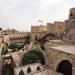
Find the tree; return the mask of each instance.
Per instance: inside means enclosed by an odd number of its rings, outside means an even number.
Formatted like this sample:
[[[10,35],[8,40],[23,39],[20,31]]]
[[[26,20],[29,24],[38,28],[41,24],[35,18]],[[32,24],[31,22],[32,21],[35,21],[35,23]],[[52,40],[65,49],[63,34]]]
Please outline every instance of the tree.
[[[15,43],[10,43],[11,44],[7,47],[10,49],[13,49],[13,52],[17,50],[15,49],[19,49],[20,45],[19,45]]]
[[[6,53],[8,53],[8,44],[6,44]]]
[[[7,54],[5,52],[5,47],[3,45],[1,54],[3,55]]]
[[[2,71],[2,75],[6,75],[6,69],[4,65],[3,64]]]
[[[14,69],[12,64],[11,63],[9,64],[5,63],[3,66],[2,71],[2,75],[14,75]]]
[[[26,44],[30,44],[31,40],[31,38],[28,34],[25,39],[25,41],[23,45],[22,45],[18,48],[19,50],[23,48]]]
[[[36,62],[40,61],[40,63],[44,65],[45,63],[45,58],[42,52],[38,50],[32,50],[30,51],[25,54],[24,55],[22,59],[22,65],[32,64],[33,63],[38,63]]]
[[[38,56],[33,53],[29,52],[25,54],[24,55],[22,59],[22,65],[25,65],[35,63],[38,61]]]
[[[1,54],[4,55],[8,53],[8,49],[7,45],[5,45],[2,47],[2,51]]]
[[[10,68],[11,74],[9,75],[14,75],[14,68],[12,62]]]
[[[18,48],[18,45],[15,43],[10,43],[9,47],[8,45],[9,49],[13,49]]]
[[[35,49],[30,51],[29,52],[33,53],[38,56],[38,61],[40,61],[40,63],[44,65],[45,63],[45,58],[43,52],[42,52],[39,50]]]

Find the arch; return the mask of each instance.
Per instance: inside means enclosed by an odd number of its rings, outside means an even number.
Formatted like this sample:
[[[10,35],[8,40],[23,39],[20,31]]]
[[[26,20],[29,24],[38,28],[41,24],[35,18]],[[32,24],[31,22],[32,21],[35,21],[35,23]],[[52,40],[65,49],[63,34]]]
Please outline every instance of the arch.
[[[12,39],[14,40],[16,38],[13,37]]]
[[[26,37],[27,36],[24,36],[24,40]]]
[[[36,71],[40,71],[42,69],[38,66],[36,70]]]
[[[37,40],[39,41],[46,40],[46,42],[48,37],[50,40],[57,39],[59,37],[55,34],[49,33],[47,34],[41,38]]]
[[[10,40],[14,39],[10,37]]]
[[[67,60],[63,60],[65,61],[60,62],[57,69],[57,72],[59,72],[65,75],[72,75],[72,64]]]
[[[30,73],[31,72],[31,68],[29,67],[28,66],[27,73]]]
[[[19,39],[22,39],[22,37],[21,35]]]
[[[22,69],[19,73],[19,75],[24,75],[24,73]]]
[[[23,39],[23,35],[21,38]]]
[[[37,35],[35,38],[35,41],[37,41],[38,37],[37,39]]]

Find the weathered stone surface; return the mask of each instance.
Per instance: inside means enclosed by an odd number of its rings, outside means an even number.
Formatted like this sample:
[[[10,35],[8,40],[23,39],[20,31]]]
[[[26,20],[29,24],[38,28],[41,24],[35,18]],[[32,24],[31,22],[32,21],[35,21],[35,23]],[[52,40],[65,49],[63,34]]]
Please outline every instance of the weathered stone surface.
[[[70,11],[69,19],[67,20],[65,20],[65,32],[64,36],[65,38],[63,39],[74,40],[75,42],[75,32],[74,34],[75,30],[75,8],[71,8]]]
[[[63,47],[59,45],[57,46],[50,47],[49,45],[46,47],[46,65],[48,65],[48,66],[51,70],[53,70],[53,71],[57,71],[58,66],[62,61],[67,60],[72,64],[72,67],[75,67],[75,51],[74,50],[75,48],[73,48],[74,47],[69,45],[68,46],[63,45]],[[73,51],[72,50],[73,50]],[[72,53],[73,52],[73,53]]]

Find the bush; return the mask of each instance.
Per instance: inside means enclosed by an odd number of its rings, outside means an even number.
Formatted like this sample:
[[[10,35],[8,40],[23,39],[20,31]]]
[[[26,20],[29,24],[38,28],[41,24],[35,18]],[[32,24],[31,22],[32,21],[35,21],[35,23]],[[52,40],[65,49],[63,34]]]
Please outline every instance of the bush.
[[[7,63],[3,65],[2,71],[2,75],[14,75],[14,69],[12,64],[7,64]]]
[[[2,51],[1,54],[4,55],[8,53],[8,49],[7,45],[5,45],[2,47]]]
[[[28,52],[28,53],[24,55],[22,61],[22,65],[25,65],[35,63],[38,61],[38,56],[33,53]]]
[[[9,43],[11,44],[7,47],[10,49],[13,49],[21,47],[17,44],[15,43]]]
[[[20,49],[21,45],[19,45],[16,43],[10,43],[8,47],[10,50],[11,48],[13,53],[14,52]]]
[[[30,51],[25,54],[24,55],[22,59],[22,65],[32,64],[33,63],[38,63],[36,62],[40,61],[40,63],[44,65],[45,63],[45,58],[42,52],[37,50],[32,50]]]
[[[40,63],[44,65],[45,63],[45,58],[43,53],[39,50],[33,49],[35,50],[28,51],[35,54],[38,56],[38,61],[39,59]]]

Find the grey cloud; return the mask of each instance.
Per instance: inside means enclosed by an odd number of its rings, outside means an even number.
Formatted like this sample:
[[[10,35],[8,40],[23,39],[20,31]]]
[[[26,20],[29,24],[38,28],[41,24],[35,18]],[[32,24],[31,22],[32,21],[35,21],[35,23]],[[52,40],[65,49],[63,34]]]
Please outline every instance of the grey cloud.
[[[26,30],[24,31],[30,30],[30,26],[33,24],[38,24],[37,20],[38,21],[40,19],[42,19],[46,24],[46,22],[50,22],[51,20],[51,22],[55,20],[63,20],[68,18],[68,13],[70,8],[74,6],[75,2],[75,0],[74,1],[70,0],[56,0],[58,1],[52,0],[0,0],[0,27],[6,28],[10,27],[8,28],[15,28],[19,30]]]

